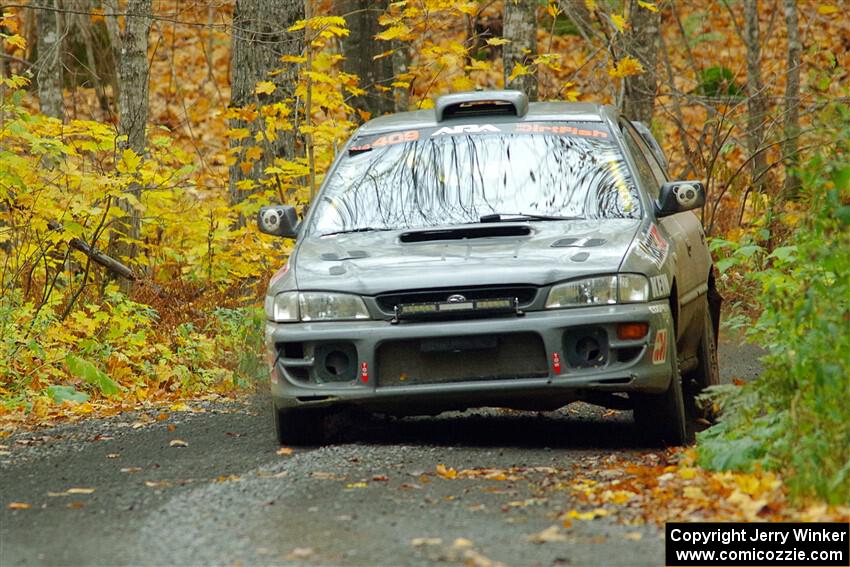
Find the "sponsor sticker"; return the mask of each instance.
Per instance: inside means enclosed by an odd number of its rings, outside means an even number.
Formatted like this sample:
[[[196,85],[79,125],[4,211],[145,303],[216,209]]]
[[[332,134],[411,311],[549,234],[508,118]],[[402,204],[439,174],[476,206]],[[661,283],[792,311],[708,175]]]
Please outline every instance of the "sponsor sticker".
[[[662,275],[653,276],[650,281],[653,297],[663,297],[669,295],[670,290],[668,278],[666,274],[660,274]]]
[[[650,313],[656,314],[660,314],[666,312],[667,310],[667,306],[665,305],[650,305],[649,308]]]
[[[667,356],[667,339],[668,333],[667,329],[659,329],[656,334],[652,356],[652,363],[655,365],[663,364],[666,360]]]
[[[669,245],[663,237],[655,224],[652,224],[646,232],[641,237],[638,246],[638,251],[660,269],[666,260],[669,250]]]

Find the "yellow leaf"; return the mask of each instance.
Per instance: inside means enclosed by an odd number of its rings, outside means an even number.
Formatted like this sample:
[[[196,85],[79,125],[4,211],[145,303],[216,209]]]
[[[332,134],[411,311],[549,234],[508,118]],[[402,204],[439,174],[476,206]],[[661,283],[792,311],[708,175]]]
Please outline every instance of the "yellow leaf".
[[[585,0],[585,5],[588,10],[592,12],[596,10],[597,9],[597,5],[595,0]]]
[[[486,44],[492,46],[498,46],[507,44],[512,42],[510,40],[502,37],[493,37],[495,38],[490,38],[486,40]]]
[[[282,447],[276,451],[276,454],[280,456],[288,456],[292,455],[295,451],[291,448],[287,447]]]
[[[379,54],[372,57],[373,60],[379,60],[384,58],[393,54],[396,50],[392,49],[394,50],[391,50],[385,51]]]
[[[117,170],[121,173],[136,173],[141,163],[141,157],[136,154],[132,149],[128,148],[123,151],[121,160],[117,166]]]
[[[460,2],[456,3],[454,7],[459,11],[464,14],[471,16],[475,16],[478,11],[478,7],[476,3],[468,1],[466,2]]]
[[[822,15],[829,15],[837,13],[840,10],[836,6],[827,4],[822,4],[818,6],[818,13]]]
[[[647,9],[653,12],[658,12],[658,7],[652,2],[647,2],[642,0],[638,0],[638,5],[643,8]]]
[[[71,494],[86,495],[91,494],[95,492],[95,488],[71,488],[66,491],[67,494]]]
[[[397,24],[399,25],[394,25],[375,36],[376,39],[387,41],[404,37],[408,35],[412,30],[404,24]]]
[[[436,466],[436,474],[441,477],[445,479],[456,479],[458,472],[453,468],[448,468],[443,464],[441,463]]]
[[[511,73],[507,81],[512,81],[518,77],[530,74],[530,70],[525,66],[520,63],[516,63],[513,68]]]
[[[7,507],[12,510],[23,510],[30,509],[31,505],[27,503],[19,502],[11,502]]]
[[[262,81],[257,83],[255,90],[256,94],[271,94],[276,91],[276,86],[274,83],[267,81]]]
[[[252,146],[247,148],[245,152],[245,159],[251,161],[255,161],[261,158],[263,154],[263,149],[258,146]]]
[[[618,62],[613,68],[609,69],[609,76],[623,78],[629,76],[636,75],[645,71],[639,61],[632,57],[628,56]]]
[[[619,14],[613,14],[610,16],[613,24],[617,30],[621,33],[623,33],[628,25],[623,15]]]
[[[346,488],[352,489],[359,488],[364,488],[368,487],[368,483],[364,482],[360,481],[362,482],[358,482],[348,483],[346,484]]]
[[[26,49],[27,44],[25,39],[21,36],[16,34],[8,37],[5,39],[6,43],[14,47],[17,47],[23,50]]]
[[[304,64],[307,60],[306,56],[285,55],[280,57],[280,61],[286,63]]]

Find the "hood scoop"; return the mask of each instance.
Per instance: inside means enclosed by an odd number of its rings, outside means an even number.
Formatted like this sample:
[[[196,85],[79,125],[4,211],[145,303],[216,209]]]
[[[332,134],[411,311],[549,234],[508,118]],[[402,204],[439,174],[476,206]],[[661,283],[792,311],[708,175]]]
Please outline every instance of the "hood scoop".
[[[369,256],[368,252],[361,250],[351,250],[353,251],[348,251],[342,255],[332,252],[322,253],[320,257],[325,261],[340,261],[365,258]]]
[[[552,243],[550,247],[597,247],[605,244],[606,240],[602,238],[563,238]]]
[[[496,226],[478,226],[454,228],[421,230],[404,232],[400,237],[401,243],[410,243],[449,240],[459,240],[483,238],[527,236],[531,234],[531,228],[526,225],[498,225]]]

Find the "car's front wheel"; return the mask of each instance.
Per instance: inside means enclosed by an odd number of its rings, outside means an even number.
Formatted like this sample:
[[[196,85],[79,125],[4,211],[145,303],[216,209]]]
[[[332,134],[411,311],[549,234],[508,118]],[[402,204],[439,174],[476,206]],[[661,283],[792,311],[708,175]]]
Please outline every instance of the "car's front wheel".
[[[671,446],[683,445],[689,441],[689,432],[683,393],[682,380],[678,369],[675,340],[670,349],[672,372],[670,384],[666,391],[660,394],[641,394],[634,396],[634,419],[640,434],[650,442]]]
[[[276,436],[279,443],[283,445],[308,446],[320,445],[325,441],[326,429],[326,413],[316,410],[279,409],[273,402],[272,406]]]

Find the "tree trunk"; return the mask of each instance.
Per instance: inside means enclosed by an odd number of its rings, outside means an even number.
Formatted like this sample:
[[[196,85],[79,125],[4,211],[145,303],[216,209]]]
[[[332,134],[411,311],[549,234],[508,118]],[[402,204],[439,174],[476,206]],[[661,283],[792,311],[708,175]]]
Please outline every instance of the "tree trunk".
[[[766,108],[766,102],[761,71],[760,35],[758,13],[758,0],[744,0],[745,30],[745,39],[747,51],[747,79],[748,113],[747,137],[748,149],[751,157],[752,185],[753,189],[760,192],[764,189],[765,183],[764,175],[767,168],[767,157],[763,147],[764,139]]]
[[[798,151],[798,139],[800,132],[799,116],[800,108],[800,73],[802,45],[799,34],[797,0],[783,0],[787,32],[787,76],[785,94],[785,106],[783,155],[785,159],[785,179],[783,192],[786,198],[793,199],[797,197],[800,185],[800,180],[793,171],[799,162]]]
[[[630,8],[629,28],[625,36],[626,44],[626,51],[640,62],[644,69],[643,73],[626,77],[624,81],[624,94],[622,102],[622,107],[625,115],[631,120],[637,120],[650,125],[653,114],[657,83],[656,71],[658,56],[658,40],[660,33],[660,12],[655,12],[640,6],[636,0],[632,0]]]
[[[383,30],[378,23],[378,17],[387,11],[388,0],[335,0],[335,12],[345,18],[350,32],[348,36],[342,40],[342,50],[344,55],[343,70],[347,73],[356,74],[360,79],[359,84],[368,94],[355,98],[351,103],[355,107],[368,112],[374,117],[394,110],[394,99],[392,91],[383,91],[375,86],[390,87],[393,75],[393,62],[390,56],[375,60],[373,58],[391,47],[391,43],[373,38]]]
[[[58,7],[55,0],[35,0],[36,11],[37,41],[38,58],[36,72],[40,109],[43,114],[60,119],[64,119],[63,82],[63,70],[61,62],[62,40],[56,11]]]
[[[146,129],[148,114],[148,37],[152,20],[152,0],[128,0],[125,9],[125,24],[123,32],[119,32],[117,16],[119,12],[117,0],[107,0],[105,4],[107,12],[107,27],[117,63],[119,128],[119,134],[128,137],[121,147],[132,150],[137,156],[145,156]],[[135,243],[139,239],[141,218],[138,210],[125,199],[119,199],[117,205],[127,213],[115,224],[119,236],[111,242],[110,255],[122,260],[132,260],[139,253]],[[138,201],[141,197],[142,186],[133,182],[127,189]],[[122,279],[122,287],[126,292],[130,284]]]
[[[410,44],[397,40],[393,40],[393,47],[394,51],[392,57],[392,73],[394,78],[399,78],[409,72],[410,58]],[[405,88],[396,88],[394,92],[394,112],[400,112],[409,110],[409,102],[411,87]],[[411,85],[414,79],[410,79]]]
[[[533,60],[537,54],[537,42],[536,35],[537,31],[536,16],[537,0],[505,0],[503,36],[511,42],[503,45],[504,84],[506,88],[519,90],[525,92],[530,100],[538,100],[538,79],[536,73],[531,73],[517,76],[511,81],[510,77],[518,63],[530,68]]]
[[[239,32],[233,35],[231,57],[231,107],[240,108],[249,106],[272,105],[294,97],[298,81],[298,69],[294,64],[281,62],[280,57],[287,55],[303,55],[304,41],[303,32],[289,32],[288,28],[305,17],[304,0],[236,0],[232,27]],[[231,148],[242,148],[240,156],[251,146],[259,146],[263,151],[261,157],[252,163],[250,168],[243,169],[240,159],[230,168],[230,199],[233,204],[239,203],[256,190],[239,190],[236,183],[245,180],[257,181],[264,177],[264,171],[276,158],[295,159],[296,135],[293,129],[277,132],[273,139],[265,135],[261,120],[250,122],[239,119],[231,121],[231,128],[248,128],[250,136],[242,140],[231,142]],[[270,81],[277,87],[273,93],[260,95],[255,94],[256,84],[261,81]],[[280,71],[272,77],[268,74],[273,71]],[[258,132],[261,141],[256,140]]]

